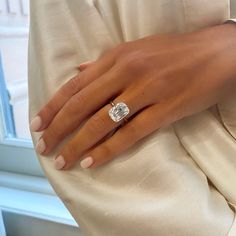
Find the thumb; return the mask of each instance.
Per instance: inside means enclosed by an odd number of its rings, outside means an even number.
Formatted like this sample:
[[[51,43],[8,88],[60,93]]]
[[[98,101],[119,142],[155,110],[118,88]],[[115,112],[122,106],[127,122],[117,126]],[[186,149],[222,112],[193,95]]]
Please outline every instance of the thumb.
[[[81,63],[79,66],[79,70],[82,71],[84,70],[89,66],[95,62],[93,61],[88,61]]]

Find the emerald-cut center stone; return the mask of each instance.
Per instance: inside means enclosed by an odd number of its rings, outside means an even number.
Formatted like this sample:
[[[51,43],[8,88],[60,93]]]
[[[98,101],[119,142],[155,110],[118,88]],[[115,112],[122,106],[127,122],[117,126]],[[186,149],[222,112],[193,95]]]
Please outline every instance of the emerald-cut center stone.
[[[129,112],[129,109],[125,103],[121,102],[119,103],[118,103],[109,110],[109,115],[113,121],[118,122],[124,118]]]

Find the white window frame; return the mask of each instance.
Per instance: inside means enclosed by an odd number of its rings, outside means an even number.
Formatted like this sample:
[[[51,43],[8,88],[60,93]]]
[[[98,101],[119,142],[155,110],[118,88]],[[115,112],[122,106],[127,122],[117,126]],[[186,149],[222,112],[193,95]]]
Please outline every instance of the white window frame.
[[[42,219],[52,223],[57,227],[58,222],[59,223],[65,226],[62,231],[67,235],[76,235],[71,233],[79,231],[77,224],[62,202],[56,194],[44,174],[35,152],[32,140],[28,139],[20,139],[9,133],[13,131],[12,125],[6,122],[10,122],[4,118],[14,119],[9,111],[5,109],[9,103],[8,98],[1,93],[0,96],[0,212],[3,211],[5,216],[12,214],[19,216],[19,220],[27,216],[33,217],[34,219],[38,219],[37,223],[40,225],[43,222]],[[26,37],[28,33],[28,28],[9,28],[0,26],[0,37],[18,37],[16,36]],[[0,76],[4,76],[3,66],[0,57]],[[41,207],[42,205],[47,207],[46,209]],[[7,89],[6,87],[2,88],[0,89]]]
[[[33,145],[32,140],[20,139],[17,138],[12,135],[9,135],[8,131],[12,132],[12,125],[7,123],[9,121],[5,121],[5,116],[12,119],[11,115],[6,108],[9,102],[3,91],[0,95],[0,170],[8,171],[18,173],[37,176],[44,177],[44,174],[37,160],[36,154],[35,154]],[[28,28],[15,28],[17,29],[12,28],[8,31],[6,27],[0,27],[0,37],[2,38],[11,36],[14,37],[20,37],[22,36],[27,37],[28,32]],[[1,57],[0,60],[0,76],[4,76],[4,72]],[[0,89],[6,89],[4,86]],[[0,58],[1,56],[1,50],[0,52]]]

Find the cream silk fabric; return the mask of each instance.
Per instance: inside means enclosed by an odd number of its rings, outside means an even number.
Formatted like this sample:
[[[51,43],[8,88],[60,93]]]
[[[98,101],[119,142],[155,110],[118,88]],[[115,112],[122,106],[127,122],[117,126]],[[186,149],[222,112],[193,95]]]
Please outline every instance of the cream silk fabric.
[[[96,169],[82,169],[78,163],[73,169],[65,171],[59,171],[53,168],[53,157],[62,145],[71,138],[72,133],[49,158],[37,154],[40,163],[54,189],[79,225],[85,236],[227,236],[236,236],[235,206],[236,202],[236,95],[212,107],[199,113],[183,119],[146,137],[115,159]],[[228,0],[84,0],[31,0],[31,15],[29,45],[29,114],[30,121],[36,113],[63,84],[78,73],[78,64],[88,60],[96,60],[106,50],[124,41],[134,40],[151,34],[176,33],[190,32],[198,29],[219,24],[230,18]],[[35,145],[41,133],[31,133]]]

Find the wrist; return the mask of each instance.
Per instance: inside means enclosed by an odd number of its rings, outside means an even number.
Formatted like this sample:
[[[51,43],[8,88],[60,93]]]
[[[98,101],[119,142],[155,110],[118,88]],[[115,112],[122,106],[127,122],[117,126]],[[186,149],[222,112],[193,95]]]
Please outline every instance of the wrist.
[[[218,34],[220,35],[219,43],[223,45],[223,49],[219,56],[221,58],[220,61],[223,64],[218,68],[222,69],[223,75],[222,73],[222,78],[225,79],[225,83],[227,88],[225,97],[229,96],[234,93],[235,93],[236,87],[236,22],[231,20],[227,20],[225,23],[219,26],[219,30]]]
[[[225,42],[226,45],[224,54],[223,52],[222,55],[223,58],[224,56],[224,62],[227,66],[225,67],[228,68],[228,71],[226,71],[226,76],[228,73],[229,79],[230,81],[228,82],[232,83],[232,89],[235,93],[236,87],[236,21],[231,20],[227,20],[224,24],[221,25],[222,29],[222,37]],[[223,28],[224,26],[224,30],[223,32]]]
[[[199,31],[202,40],[205,41],[204,48],[203,50],[207,51],[208,55],[209,55],[208,60],[208,67],[212,74],[214,74],[214,83],[221,85],[219,88],[222,93],[222,97],[225,97],[235,92],[236,88],[236,50],[236,24],[227,22],[223,24],[207,28],[203,30]]]

